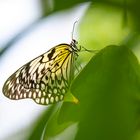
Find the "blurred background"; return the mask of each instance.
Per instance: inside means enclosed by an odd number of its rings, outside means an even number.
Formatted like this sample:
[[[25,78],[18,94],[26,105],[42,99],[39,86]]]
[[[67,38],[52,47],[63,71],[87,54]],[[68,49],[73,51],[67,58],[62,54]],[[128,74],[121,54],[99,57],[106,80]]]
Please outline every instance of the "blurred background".
[[[0,140],[8,140],[12,138],[19,140],[24,140],[29,131],[36,120],[43,111],[47,109],[47,106],[43,106],[35,104],[34,101],[26,99],[27,100],[12,101],[5,97],[2,92],[2,88],[5,81],[8,77],[20,67],[34,58],[50,49],[50,48],[61,43],[70,43],[73,24],[76,21],[78,21],[75,28],[74,37],[81,45],[89,49],[100,49],[108,45],[127,45],[136,55],[138,59],[140,59],[139,38],[140,25],[139,18],[140,9],[139,6],[139,2],[130,0],[121,0],[117,1],[109,0],[102,0],[99,2],[95,1],[75,0],[70,1],[60,0],[1,0],[0,3],[0,74],[1,72],[0,81]],[[82,54],[81,61],[86,63],[90,59],[89,54]]]

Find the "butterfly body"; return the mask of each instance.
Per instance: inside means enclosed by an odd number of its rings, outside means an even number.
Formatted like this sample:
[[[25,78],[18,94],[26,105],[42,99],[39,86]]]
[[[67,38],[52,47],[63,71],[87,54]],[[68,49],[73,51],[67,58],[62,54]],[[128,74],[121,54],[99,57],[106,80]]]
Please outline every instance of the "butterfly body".
[[[27,98],[32,98],[36,103],[44,105],[52,104],[60,101],[63,100],[66,93],[67,92],[74,75],[74,62],[78,55],[79,50],[76,45],[78,43],[73,39],[71,43],[72,44],[60,44],[54,47],[47,52],[39,56],[26,64],[20,68],[13,74],[11,75],[5,83],[3,88],[3,92],[5,96],[11,99],[15,100]]]

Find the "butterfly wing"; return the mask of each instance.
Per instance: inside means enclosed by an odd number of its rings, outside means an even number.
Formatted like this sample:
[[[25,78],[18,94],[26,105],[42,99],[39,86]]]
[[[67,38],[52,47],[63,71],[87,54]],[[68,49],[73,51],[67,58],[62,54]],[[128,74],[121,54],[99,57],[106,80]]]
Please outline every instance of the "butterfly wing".
[[[5,83],[3,88],[3,92],[5,96],[11,99],[17,100],[20,99],[28,98],[32,98],[36,103],[44,105],[50,104],[63,100],[64,96],[67,91],[74,73],[73,69],[74,57],[75,54],[73,52],[70,45],[66,44],[61,44],[51,49],[47,52],[41,55],[23,66],[19,69],[12,75],[11,75]]]

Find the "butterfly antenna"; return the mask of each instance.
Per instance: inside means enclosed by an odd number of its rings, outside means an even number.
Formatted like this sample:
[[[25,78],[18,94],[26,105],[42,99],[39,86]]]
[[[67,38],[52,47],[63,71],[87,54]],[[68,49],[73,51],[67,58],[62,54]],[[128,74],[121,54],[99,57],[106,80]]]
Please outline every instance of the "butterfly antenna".
[[[74,33],[75,25],[78,21],[75,21],[73,25],[72,32],[72,41],[74,38],[73,37]]]

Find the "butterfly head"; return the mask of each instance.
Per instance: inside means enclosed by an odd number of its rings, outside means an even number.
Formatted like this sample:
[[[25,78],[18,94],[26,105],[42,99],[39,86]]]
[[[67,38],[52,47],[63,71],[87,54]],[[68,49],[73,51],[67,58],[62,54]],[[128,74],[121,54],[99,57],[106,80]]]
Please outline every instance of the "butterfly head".
[[[70,44],[74,52],[75,50],[77,52],[81,50],[78,48],[78,42],[74,39],[73,38]]]

